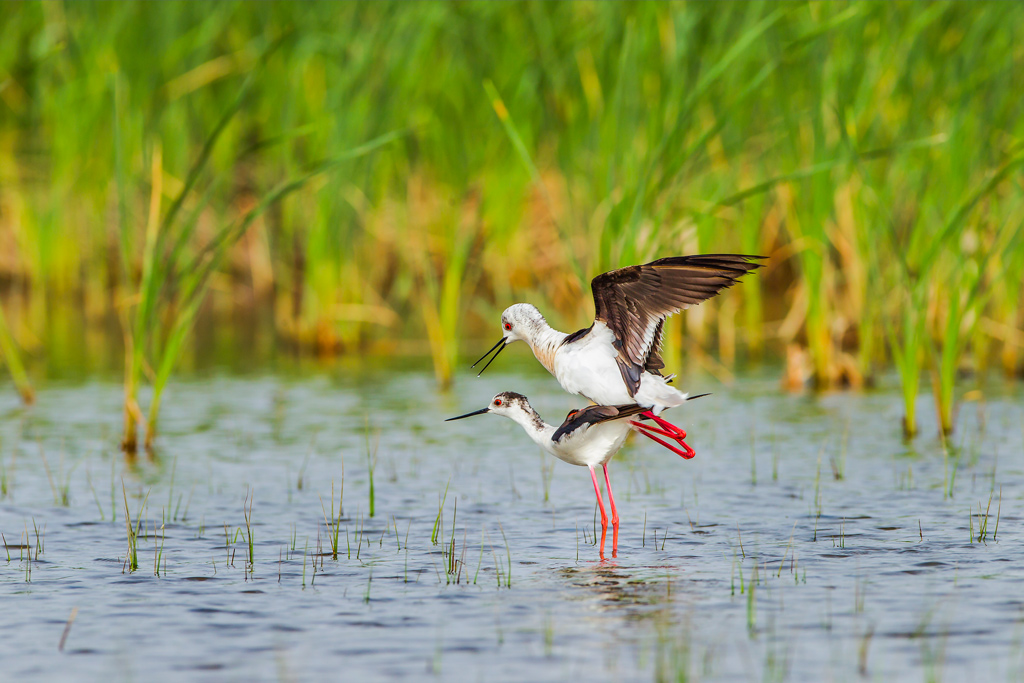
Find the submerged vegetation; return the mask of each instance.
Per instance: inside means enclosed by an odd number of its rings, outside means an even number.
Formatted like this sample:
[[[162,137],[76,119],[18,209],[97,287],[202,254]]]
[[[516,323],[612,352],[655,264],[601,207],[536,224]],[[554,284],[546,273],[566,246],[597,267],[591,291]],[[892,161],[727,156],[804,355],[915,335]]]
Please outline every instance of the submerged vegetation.
[[[155,434],[161,395],[178,358],[200,347],[189,338],[198,318],[217,333],[217,343],[248,347],[255,338],[236,321],[254,316],[259,335],[318,354],[396,352],[429,347],[440,385],[451,383],[462,341],[493,336],[497,312],[515,300],[533,300],[559,328],[586,325],[590,305],[580,307],[590,277],[607,269],[679,253],[738,252],[770,255],[767,268],[732,292],[673,319],[665,337],[670,371],[684,356],[724,374],[734,364],[768,355],[787,359],[786,381],[826,388],[868,383],[880,368],[896,367],[902,380],[906,434],[917,433],[916,399],[923,378],[929,378],[942,431],[953,430],[959,378],[998,365],[1008,376],[1021,373],[1024,270],[1024,119],[1019,84],[1024,7],[1015,3],[861,3],[640,4],[580,3],[343,4],[20,3],[0,6],[0,355],[26,401],[33,393],[20,357],[63,353],[54,345],[74,343],[105,357],[112,341],[124,347],[126,448],[134,447],[136,424]],[[136,401],[143,379],[153,385],[147,415]]]

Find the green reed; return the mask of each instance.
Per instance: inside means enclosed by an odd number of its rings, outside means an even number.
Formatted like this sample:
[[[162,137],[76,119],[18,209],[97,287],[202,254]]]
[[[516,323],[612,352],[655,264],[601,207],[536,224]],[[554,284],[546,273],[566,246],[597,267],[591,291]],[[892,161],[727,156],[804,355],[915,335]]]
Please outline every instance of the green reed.
[[[0,359],[6,366],[17,389],[24,403],[31,404],[34,400],[34,391],[28,378],[27,373],[21,360],[19,351],[7,323],[3,308],[0,306]]]
[[[126,351],[124,450],[135,452],[137,424],[146,425],[145,447],[150,450],[155,439],[162,396],[212,280],[230,249],[247,234],[250,225],[285,197],[300,190],[310,181],[351,158],[362,156],[397,137],[391,133],[326,159],[321,159],[251,202],[248,209],[224,219],[200,247],[193,244],[198,224],[218,184],[215,179],[201,196],[194,192],[221,138],[249,98],[252,82],[263,73],[256,67],[247,74],[235,96],[209,131],[179,190],[165,212],[162,207],[164,169],[161,137],[152,142],[149,211],[145,226],[141,256],[141,269],[132,311],[123,315]],[[135,259],[131,248],[134,239],[124,198],[126,193],[121,150],[116,150],[121,232],[121,253],[125,281],[131,282],[131,269]],[[136,399],[144,366],[151,368],[152,395],[147,415],[144,419]],[[265,47],[257,38],[250,47],[260,66],[279,45],[278,40]],[[114,87],[114,144],[122,143],[119,89]],[[181,219],[187,202],[193,203]]]
[[[25,282],[29,287],[2,286],[8,319],[25,346],[76,319],[75,300],[88,322],[120,314],[126,353],[126,444],[143,424],[151,446],[164,390],[175,367],[196,353],[190,331],[201,321],[215,326],[226,349],[250,344],[251,338],[231,324],[235,311],[267,311],[260,324],[268,334],[319,354],[429,350],[439,385],[449,386],[460,363],[460,341],[493,337],[497,312],[517,300],[535,301],[557,327],[588,323],[587,282],[602,270],[680,252],[729,251],[770,255],[767,267],[734,290],[685,314],[665,329],[669,371],[714,348],[724,367],[795,345],[806,351],[811,379],[818,387],[859,386],[888,365],[900,371],[907,434],[919,431],[915,407],[923,371],[930,371],[942,430],[951,428],[959,373],[966,366],[981,371],[994,352],[1007,374],[1019,373],[1024,252],[1014,231],[1024,217],[1024,193],[1018,181],[1024,119],[1017,114],[1024,8],[1012,3],[747,3],[734,5],[641,3],[221,5],[206,12],[188,2],[75,4],[51,13],[42,2],[0,7],[0,147],[0,243],[17,245],[0,263],[0,282]],[[47,358],[74,358],[79,338],[68,334],[45,345]],[[110,345],[103,335],[81,335],[93,358]],[[154,386],[149,407],[137,405],[144,381]],[[12,355],[0,328],[0,354]]]

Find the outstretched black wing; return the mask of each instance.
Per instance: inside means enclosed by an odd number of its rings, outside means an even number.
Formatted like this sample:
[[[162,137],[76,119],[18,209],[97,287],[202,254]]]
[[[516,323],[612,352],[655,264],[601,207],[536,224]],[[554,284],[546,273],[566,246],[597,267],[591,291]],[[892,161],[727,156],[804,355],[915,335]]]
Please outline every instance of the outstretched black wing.
[[[741,276],[762,265],[754,261],[765,257],[728,254],[708,254],[663,258],[647,264],[623,268],[605,273],[593,279],[592,286],[596,312],[595,319],[604,322],[615,336],[619,368],[631,396],[635,394],[644,370],[656,371],[665,366],[659,354],[663,320],[678,311],[703,302],[736,283]]]
[[[582,409],[570,411],[566,419],[556,431],[552,437],[552,441],[559,442],[565,437],[581,430],[587,429],[593,425],[611,420],[627,418],[650,409],[634,404],[626,404],[617,406],[593,405]]]

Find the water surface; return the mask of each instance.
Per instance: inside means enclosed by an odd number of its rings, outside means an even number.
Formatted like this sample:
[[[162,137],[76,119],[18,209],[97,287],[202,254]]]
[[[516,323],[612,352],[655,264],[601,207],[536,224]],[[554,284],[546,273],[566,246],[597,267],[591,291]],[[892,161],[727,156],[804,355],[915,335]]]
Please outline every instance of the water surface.
[[[0,387],[1,528],[8,548],[0,556],[0,653],[7,678],[146,680],[307,680],[317,676],[358,680],[435,677],[442,680],[679,680],[1019,679],[1024,673],[1024,554],[1021,545],[1023,399],[1016,387],[992,389],[985,404],[965,404],[950,450],[929,435],[930,399],[921,398],[925,434],[909,447],[899,436],[899,398],[893,391],[801,397],[780,394],[774,378],[747,378],[728,388],[702,378],[693,389],[715,393],[667,416],[688,430],[698,457],[688,462],[650,442],[635,438],[610,466],[622,523],[618,558],[600,561],[594,542],[595,509],[588,472],[542,455],[513,422],[489,415],[447,424],[442,419],[481,407],[499,390],[520,390],[553,423],[577,403],[545,376],[504,374],[459,378],[460,397],[438,395],[428,374],[369,372],[315,378],[223,377],[178,383],[169,390],[157,457],[128,462],[118,453],[121,389],[115,383],[51,384],[31,409],[20,408],[10,387]],[[128,570],[124,503],[141,523],[137,571]],[[342,495],[336,560],[329,526],[333,483],[335,515]],[[57,649],[72,608],[78,608],[62,652]],[[370,467],[375,452],[373,512],[370,516]]]

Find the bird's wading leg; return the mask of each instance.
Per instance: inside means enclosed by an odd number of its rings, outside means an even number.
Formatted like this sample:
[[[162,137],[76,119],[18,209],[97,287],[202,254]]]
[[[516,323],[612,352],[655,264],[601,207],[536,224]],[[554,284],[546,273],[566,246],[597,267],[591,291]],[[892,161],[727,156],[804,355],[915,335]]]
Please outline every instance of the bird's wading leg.
[[[619,519],[610,481],[607,464],[602,464],[606,485],[606,490],[608,494],[612,517],[611,519],[613,530],[613,543],[612,554],[613,558],[617,556],[617,540],[619,528]]]
[[[599,483],[593,466],[589,466],[590,471],[597,501],[601,514],[601,520],[602,528],[606,529],[608,525],[608,520],[599,487]]]
[[[602,560],[604,559],[604,548],[606,537],[608,524],[608,520],[607,516],[600,492],[598,480],[593,466],[589,466],[590,471],[597,501],[601,513],[602,535],[599,553]],[[613,545],[617,537],[613,534]]]

